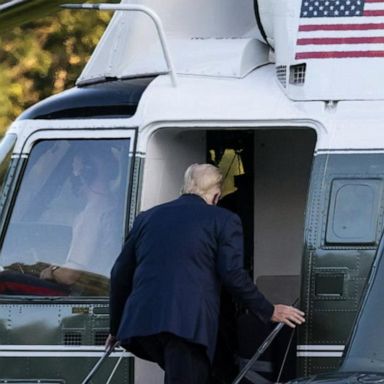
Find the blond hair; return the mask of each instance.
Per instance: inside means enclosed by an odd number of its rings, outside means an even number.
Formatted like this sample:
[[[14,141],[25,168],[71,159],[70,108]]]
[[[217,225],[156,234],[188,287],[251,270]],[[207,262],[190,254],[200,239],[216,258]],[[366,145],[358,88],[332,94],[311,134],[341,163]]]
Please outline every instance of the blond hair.
[[[221,171],[216,167],[210,164],[193,164],[188,167],[184,175],[184,185],[182,189],[182,193],[189,193],[196,194],[204,198],[208,193],[214,189],[221,189],[223,178]]]

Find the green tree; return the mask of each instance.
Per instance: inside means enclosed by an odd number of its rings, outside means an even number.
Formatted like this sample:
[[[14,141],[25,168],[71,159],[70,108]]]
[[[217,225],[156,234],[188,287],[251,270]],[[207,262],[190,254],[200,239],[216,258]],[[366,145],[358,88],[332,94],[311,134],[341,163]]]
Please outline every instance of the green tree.
[[[58,93],[73,86],[82,69],[92,53],[103,32],[111,16],[109,12],[62,10],[54,15],[14,28],[0,36],[0,133],[2,134],[12,121],[24,110],[33,104],[53,94]]]

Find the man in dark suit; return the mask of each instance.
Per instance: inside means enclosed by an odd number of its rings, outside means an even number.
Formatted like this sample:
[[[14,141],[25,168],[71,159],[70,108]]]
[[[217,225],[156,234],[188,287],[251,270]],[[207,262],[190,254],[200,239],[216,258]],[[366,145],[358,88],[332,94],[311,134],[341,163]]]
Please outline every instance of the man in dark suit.
[[[216,206],[221,194],[222,175],[216,167],[208,164],[194,164],[186,170],[182,196],[175,200],[155,207],[138,215],[126,243],[111,272],[110,313],[110,335],[106,344],[109,349],[117,340],[126,348],[142,358],[158,363],[165,371],[165,384],[208,384],[210,373],[210,365],[215,350],[219,314],[220,288],[222,284],[239,300],[264,321],[284,322],[292,327],[305,321],[302,312],[290,306],[271,304],[256,287],[243,267],[243,239],[242,226],[238,216],[225,209]]]

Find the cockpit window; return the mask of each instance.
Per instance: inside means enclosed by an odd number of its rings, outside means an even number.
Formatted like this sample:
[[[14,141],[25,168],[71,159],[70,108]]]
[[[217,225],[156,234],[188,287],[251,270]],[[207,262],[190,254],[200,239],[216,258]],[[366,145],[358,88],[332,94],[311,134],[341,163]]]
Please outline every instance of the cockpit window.
[[[33,148],[25,170],[1,250],[0,261],[3,270],[0,274],[0,294],[56,296],[103,296],[108,294],[109,274],[112,265],[122,246],[124,227],[124,205],[127,187],[129,163],[129,139],[120,140],[48,140],[38,142]]]
[[[7,171],[8,171],[11,160],[11,156],[13,148],[17,138],[15,134],[7,134],[2,140],[0,144],[0,186],[2,191],[4,187],[4,182],[6,178]]]

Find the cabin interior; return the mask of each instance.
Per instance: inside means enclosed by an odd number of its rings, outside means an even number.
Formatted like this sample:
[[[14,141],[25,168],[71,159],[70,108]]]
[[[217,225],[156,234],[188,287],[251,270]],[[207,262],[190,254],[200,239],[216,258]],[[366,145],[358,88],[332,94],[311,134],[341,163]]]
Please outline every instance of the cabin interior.
[[[141,209],[145,210],[157,204],[176,198],[180,193],[185,169],[191,164],[209,162],[219,166],[225,176],[223,197],[219,204],[238,213],[243,223],[245,242],[244,264],[259,288],[272,303],[293,304],[299,296],[301,267],[304,239],[304,219],[310,175],[316,141],[316,132],[312,129],[280,127],[269,127],[250,129],[195,129],[178,128],[162,128],[152,135],[147,146],[144,169]],[[231,382],[238,369],[232,364],[234,355],[240,364],[250,358],[271,330],[239,305],[234,303],[227,293],[223,291],[222,314],[215,373],[218,383]],[[295,376],[295,340],[291,331],[285,328],[262,358],[265,364],[260,363],[260,380],[285,381]],[[284,352],[290,350],[286,358]]]

